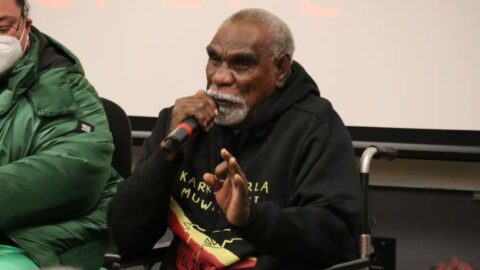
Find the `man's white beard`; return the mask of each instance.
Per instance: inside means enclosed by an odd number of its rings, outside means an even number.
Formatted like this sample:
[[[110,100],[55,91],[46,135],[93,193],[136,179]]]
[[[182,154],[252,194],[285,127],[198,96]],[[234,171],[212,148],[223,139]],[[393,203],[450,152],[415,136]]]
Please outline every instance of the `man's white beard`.
[[[239,124],[245,120],[250,109],[246,102],[243,98],[219,92],[216,87],[212,87],[207,90],[207,94],[214,99],[217,104],[218,108],[218,115],[215,117],[214,122],[219,125],[228,126]]]

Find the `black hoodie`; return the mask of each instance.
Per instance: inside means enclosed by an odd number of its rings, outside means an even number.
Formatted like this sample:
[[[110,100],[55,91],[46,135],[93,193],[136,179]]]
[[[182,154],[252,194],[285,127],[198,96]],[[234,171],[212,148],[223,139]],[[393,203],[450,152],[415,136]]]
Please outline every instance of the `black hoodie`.
[[[109,224],[114,241],[122,254],[137,254],[150,249],[163,234],[168,226],[175,234],[169,258],[162,268],[197,269],[215,269],[233,265],[239,269],[312,269],[324,267],[352,258],[356,253],[360,205],[360,186],[350,137],[343,123],[328,101],[320,97],[316,84],[300,65],[294,61],[291,73],[283,89],[278,90],[256,109],[253,118],[246,127],[238,130],[215,125],[209,132],[201,132],[184,146],[182,160],[175,164],[166,162],[158,145],[165,136],[170,124],[171,109],[163,109],[150,138],[145,141],[142,158],[132,176],[122,184],[110,207]],[[249,195],[252,202],[248,225],[244,228],[237,228],[230,225],[216,203],[214,195],[202,180],[204,172],[213,172],[221,160],[219,154],[222,147],[227,148],[236,158],[249,181]]]

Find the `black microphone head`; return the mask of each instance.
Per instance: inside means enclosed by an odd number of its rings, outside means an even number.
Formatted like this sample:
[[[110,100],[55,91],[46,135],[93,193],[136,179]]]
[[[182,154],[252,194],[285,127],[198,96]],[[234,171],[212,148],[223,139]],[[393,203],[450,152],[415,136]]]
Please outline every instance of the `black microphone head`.
[[[170,138],[166,138],[161,145],[162,150],[167,153],[170,153],[177,148],[178,144],[172,139]]]

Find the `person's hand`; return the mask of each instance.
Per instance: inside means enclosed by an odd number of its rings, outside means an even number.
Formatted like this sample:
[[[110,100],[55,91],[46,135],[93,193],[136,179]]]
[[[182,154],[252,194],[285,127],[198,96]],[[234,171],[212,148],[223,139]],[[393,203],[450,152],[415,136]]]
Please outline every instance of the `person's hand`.
[[[198,90],[195,95],[186,97],[180,98],[176,100],[173,108],[171,121],[170,130],[171,131],[181,124],[184,119],[188,117],[192,117],[196,118],[199,123],[206,131],[212,127],[214,118],[218,115],[217,107],[215,102],[212,98],[207,95],[204,90]]]
[[[220,153],[223,160],[216,168],[214,174],[209,173],[205,173],[203,177],[204,180],[210,188],[214,191],[217,203],[226,215],[228,221],[235,226],[242,227],[247,224],[250,214],[250,202],[248,194],[248,182],[244,174],[236,160],[226,149],[222,149]]]
[[[217,106],[214,100],[206,94],[204,90],[199,90],[195,95],[176,99],[172,112],[171,121],[168,134],[176,128],[187,118],[190,117],[194,117],[206,132],[214,125],[214,119],[218,114]],[[177,148],[175,151],[171,151],[164,157],[168,161],[174,161],[178,159],[179,152]],[[165,146],[165,141],[160,141],[160,146],[163,150]]]

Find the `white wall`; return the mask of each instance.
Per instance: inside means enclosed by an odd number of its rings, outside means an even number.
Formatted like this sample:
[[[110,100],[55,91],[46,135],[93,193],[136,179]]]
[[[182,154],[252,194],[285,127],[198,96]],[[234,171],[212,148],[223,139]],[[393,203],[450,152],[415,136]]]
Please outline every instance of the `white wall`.
[[[297,51],[294,57],[305,66],[320,87],[323,96],[331,100],[347,124],[351,126],[475,130],[480,130],[480,108],[477,104],[480,98],[480,0],[370,0],[366,1],[344,0],[223,0],[30,0],[34,24],[68,46],[82,60],[88,76],[101,95],[110,98],[124,107],[129,115],[156,116],[160,108],[171,105],[177,97],[188,95],[205,86],[204,66],[206,62],[205,48],[223,19],[240,8],[249,7],[261,7],[273,11],[289,24],[296,40]]]

